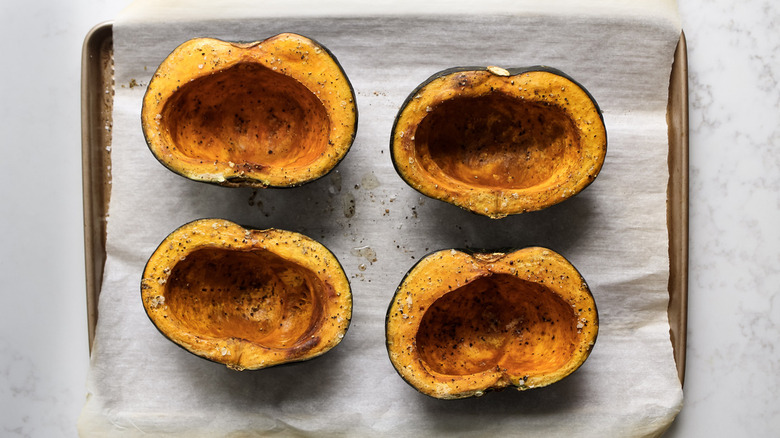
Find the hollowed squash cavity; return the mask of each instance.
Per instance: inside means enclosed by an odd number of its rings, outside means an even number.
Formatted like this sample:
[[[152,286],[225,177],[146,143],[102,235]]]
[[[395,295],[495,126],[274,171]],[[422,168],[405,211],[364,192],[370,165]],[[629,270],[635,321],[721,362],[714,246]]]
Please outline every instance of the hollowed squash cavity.
[[[222,337],[242,339],[267,348],[287,348],[306,342],[317,336],[316,329],[322,324],[323,310],[320,300],[328,286],[318,279],[313,273],[266,250],[242,251],[211,248],[204,248],[194,252],[174,267],[165,286],[165,302],[169,308],[169,317],[177,320],[184,330],[211,337]]]
[[[575,156],[580,142],[573,124],[558,108],[534,104],[527,104],[501,94],[494,94],[486,96],[447,100],[435,107],[422,121],[417,129],[414,154],[424,170],[434,174],[439,168],[443,174],[463,185],[478,188],[523,189],[540,185],[552,177],[565,162],[566,155]]]
[[[170,132],[172,143],[176,145],[175,154],[180,154],[181,160],[233,163],[250,170],[274,167],[304,167],[312,163],[327,151],[330,124],[325,108],[313,93],[296,80],[256,64],[247,63],[236,65],[210,76],[199,78],[184,85],[164,106],[161,120],[166,131]]]
[[[523,280],[507,274],[496,274],[480,278],[436,300],[423,316],[416,339],[421,358],[426,366],[433,372],[450,375],[467,375],[494,369],[502,369],[508,374],[547,373],[555,370],[567,362],[573,353],[577,336],[577,321],[571,306],[552,291],[541,285]]]

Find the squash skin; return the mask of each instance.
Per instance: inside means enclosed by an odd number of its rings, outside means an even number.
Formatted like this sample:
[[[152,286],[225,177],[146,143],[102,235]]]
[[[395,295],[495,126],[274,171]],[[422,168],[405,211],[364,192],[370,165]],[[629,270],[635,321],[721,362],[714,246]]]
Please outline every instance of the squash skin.
[[[599,322],[595,301],[584,279],[564,257],[547,248],[532,247],[509,252],[486,253],[452,249],[437,251],[425,257],[410,269],[397,288],[386,315],[386,344],[391,363],[402,378],[421,393],[439,399],[458,399],[482,395],[488,391],[512,387],[523,390],[550,385],[573,373],[586,361],[597,339]]]
[[[332,53],[314,40],[297,34],[284,33],[256,42],[238,43],[209,38],[195,38],[180,45],[160,65],[149,83],[143,101],[141,122],[147,145],[157,160],[170,170],[189,179],[231,187],[295,187],[318,179],[330,172],[347,155],[356,135],[358,114],[354,91],[348,77]]]
[[[509,69],[490,67],[456,67],[436,73],[413,90],[402,105],[394,122],[390,143],[391,158],[396,171],[405,182],[424,195],[447,202],[477,214],[495,218],[548,208],[579,193],[594,181],[603,166],[607,148],[607,135],[601,111],[592,95],[576,81],[559,70],[544,66]]]
[[[222,219],[201,219],[179,227],[163,240],[147,262],[141,281],[141,296],[143,305],[149,319],[164,336],[187,351],[235,370],[253,370],[312,359],[325,353],[339,344],[349,328],[352,311],[352,297],[349,282],[338,260],[329,250],[317,242],[301,234],[277,229],[253,230]]]

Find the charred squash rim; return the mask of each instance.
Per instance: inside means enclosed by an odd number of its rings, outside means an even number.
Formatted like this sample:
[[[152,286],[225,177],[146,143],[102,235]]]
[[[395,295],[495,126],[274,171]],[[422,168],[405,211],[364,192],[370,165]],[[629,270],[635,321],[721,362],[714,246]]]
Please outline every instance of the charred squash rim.
[[[573,265],[561,255],[545,247],[530,247],[502,252],[477,251],[466,249],[449,249],[433,252],[419,260],[406,274],[396,290],[388,308],[385,320],[386,346],[391,363],[404,381],[421,393],[439,399],[459,399],[483,395],[487,392],[512,387],[521,391],[550,385],[568,376],[579,368],[589,356],[597,339],[599,322],[596,304],[585,280]],[[477,281],[483,281],[494,275],[511,276],[555,291],[564,302],[572,306],[576,331],[576,341],[571,357],[558,368],[535,374],[532,370],[509,370],[498,365],[473,373],[452,374],[438,371],[421,356],[418,332],[428,312],[437,301]],[[450,364],[458,362],[455,358],[449,360]]]
[[[325,353],[340,343],[349,328],[352,314],[352,297],[350,285],[343,268],[334,254],[317,241],[296,232],[274,229],[257,230],[241,226],[223,219],[200,219],[177,228],[163,240],[147,261],[141,280],[141,299],[148,317],[162,335],[177,345],[193,354],[236,370],[253,370],[312,359]],[[208,254],[237,255],[234,265],[249,260],[248,268],[262,268],[262,264],[284,263],[290,267],[281,277],[296,278],[303,270],[311,275],[302,281],[305,287],[318,288],[318,295],[312,297],[306,326],[286,323],[283,318],[267,322],[241,320],[241,311],[262,313],[268,310],[253,301],[252,291],[235,293],[226,289],[209,296],[207,290],[210,285],[213,293],[214,284],[203,284],[200,292],[196,286],[188,284],[184,292],[176,292],[181,297],[173,297],[168,285],[180,289],[186,273],[180,276],[176,267],[194,258],[195,269],[208,262]],[[288,334],[297,335],[290,339],[260,341],[256,339],[265,328],[273,334],[275,322],[284,322]],[[219,266],[212,266],[206,277],[220,277]],[[199,303],[199,292],[202,300],[222,300],[204,308]],[[259,282],[259,277],[249,276],[247,282]],[[292,303],[285,310],[298,306],[303,308],[305,304]],[[265,295],[273,295],[273,291],[261,290]],[[252,254],[257,254],[260,259],[252,261]],[[201,314],[191,313],[200,306]],[[182,315],[193,316],[186,321]],[[197,256],[202,250],[207,256]]]
[[[281,188],[296,187],[320,178],[328,173],[344,158],[354,142],[357,129],[358,111],[354,90],[343,68],[330,50],[313,39],[293,33],[282,33],[261,41],[247,42],[233,42],[210,38],[195,38],[185,42],[172,51],[158,67],[149,84],[143,100],[141,115],[144,137],[150,150],[158,161],[170,170],[189,179],[232,187]],[[306,162],[286,166],[273,163],[244,162],[223,157],[214,160],[201,157],[183,157],[162,120],[166,103],[194,81],[210,81],[216,75],[234,71],[239,68],[255,68],[265,76],[288,82],[287,86],[307,89],[311,96],[298,89],[303,96],[314,97],[321,103],[328,122],[325,143],[319,142],[319,158]],[[309,122],[302,119],[301,125]]]
[[[435,73],[415,88],[404,101],[395,119],[391,133],[390,146],[391,159],[397,173],[407,184],[426,196],[447,202],[477,214],[495,218],[543,209],[561,202],[579,193],[593,182],[601,170],[607,150],[607,134],[602,113],[595,99],[585,87],[564,72],[548,66],[536,66],[506,69],[492,66],[467,66],[451,68]],[[435,176],[422,166],[432,166],[430,157],[414,157],[415,133],[430,112],[435,112],[440,104],[463,98],[483,98],[500,94],[509,99],[524,99],[541,107],[561,109],[573,123],[582,120],[579,138],[585,141],[585,151],[570,168],[571,172],[552,173],[551,179],[557,179],[548,187],[544,187],[547,182],[528,187],[488,188],[464,183],[438,169]],[[558,95],[576,93],[582,107],[582,113],[565,110],[571,104]],[[538,93],[552,101],[534,97],[534,91],[547,88],[548,93]],[[470,74],[464,83],[455,84],[458,74]],[[529,75],[539,76],[536,80],[522,82]],[[489,84],[474,92],[475,81],[477,86]],[[561,105],[556,101],[560,97]]]

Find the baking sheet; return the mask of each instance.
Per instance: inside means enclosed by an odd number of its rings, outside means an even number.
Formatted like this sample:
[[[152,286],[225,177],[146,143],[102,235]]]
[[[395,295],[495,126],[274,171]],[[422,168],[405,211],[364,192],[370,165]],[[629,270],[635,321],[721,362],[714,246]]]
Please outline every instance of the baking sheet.
[[[392,396],[391,405],[396,407],[399,403],[413,407],[423,407],[422,418],[416,414],[411,425],[405,425],[408,430],[431,430],[446,431],[450,423],[460,430],[467,430],[452,414],[471,420],[471,414],[491,409],[491,415],[483,416],[486,421],[502,420],[504,424],[511,426],[513,422],[521,421],[527,425],[535,425],[534,432],[557,430],[550,425],[556,423],[555,416],[571,412],[573,401],[555,409],[548,409],[554,401],[571,398],[582,401],[594,396],[588,390],[590,377],[576,378],[580,383],[567,383],[578,375],[590,374],[585,369],[599,366],[591,365],[604,342],[605,320],[602,305],[602,333],[593,356],[581,371],[560,384],[560,389],[539,389],[540,395],[505,393],[496,394],[451,408],[447,408],[423,399],[403,384],[390,368],[383,351],[381,339],[381,321],[372,320],[371,314],[383,313],[395,286],[403,273],[420,256],[432,249],[451,246],[479,246],[484,247],[507,246],[507,241],[514,246],[530,243],[538,243],[550,246],[568,256],[583,271],[582,265],[590,266],[589,260],[594,260],[593,255],[581,249],[587,239],[577,234],[591,230],[586,221],[594,220],[592,211],[604,205],[597,195],[588,195],[592,188],[576,198],[548,211],[502,221],[498,223],[471,215],[444,204],[422,198],[410,189],[398,185],[394,180],[398,178],[386,170],[389,158],[385,149],[387,143],[370,145],[364,139],[361,143],[361,131],[359,131],[358,142],[348,158],[339,168],[337,172],[310,187],[299,189],[301,194],[292,199],[290,194],[258,192],[250,190],[229,192],[217,187],[204,187],[195,183],[183,182],[170,175],[160,176],[166,181],[182,189],[187,197],[192,196],[196,198],[215,194],[220,196],[216,206],[230,213],[225,217],[260,226],[272,226],[274,221],[285,217],[283,209],[293,211],[314,207],[317,218],[298,218],[292,222],[296,230],[305,232],[329,245],[344,263],[351,278],[356,296],[356,309],[364,306],[362,317],[356,312],[356,320],[343,346],[334,351],[339,357],[328,361],[325,357],[294,371],[284,371],[267,370],[268,377],[235,377],[221,369],[215,370],[212,364],[201,364],[199,359],[189,355],[181,356],[180,352],[170,350],[171,346],[152,338],[159,335],[155,333],[147,333],[155,345],[154,351],[173,363],[185,367],[184,373],[201,378],[205,376],[213,377],[227,385],[223,392],[235,394],[235,390],[239,390],[239,399],[250,402],[257,411],[267,413],[266,407],[289,409],[293,405],[314,405],[333,402],[325,394],[314,391],[312,397],[295,397],[304,395],[305,391],[297,391],[283,383],[270,392],[276,395],[278,403],[263,404],[274,400],[274,396],[246,394],[246,387],[236,382],[251,383],[250,387],[263,390],[262,382],[273,382],[280,377],[291,378],[292,382],[299,373],[307,373],[322,377],[343,368],[358,373],[358,378],[365,370],[360,364],[372,366],[386,362],[386,366],[379,369],[380,380],[373,380],[364,385],[360,383],[356,384],[350,377],[342,377],[340,382],[347,385],[335,385],[343,393],[346,389],[358,390],[358,394],[351,394],[349,398],[370,399],[359,395],[376,395],[372,393],[365,393],[366,389],[380,387],[381,398],[387,398],[387,392],[381,388],[388,387]],[[593,413],[589,419],[601,421],[600,436],[605,431],[630,431],[637,434],[652,434],[664,428],[667,422],[651,423],[643,413],[642,418],[625,418],[615,415],[615,411]],[[392,430],[390,418],[385,415],[367,418],[359,411],[349,412],[328,425],[332,431],[339,431],[350,425],[353,432],[367,427],[369,431],[380,433]],[[361,107],[361,129],[364,130],[365,114],[364,107],[379,106],[387,113],[394,112],[393,105],[388,102],[393,94],[391,90],[383,90],[380,86],[368,87],[355,86],[358,93],[358,102]],[[271,427],[289,431],[300,429],[300,424],[311,425],[307,415],[315,411],[302,409],[297,415],[275,418],[252,423],[254,428]],[[118,433],[128,433],[129,423],[144,428],[149,419],[144,417],[141,412],[127,412],[127,404],[124,410],[114,410],[109,418],[114,427],[112,431]],[[203,424],[203,419],[182,415],[178,420],[171,418],[169,424],[178,425],[181,430],[192,430],[193,424]],[[679,407],[679,393],[671,397],[672,402],[663,409],[664,413],[657,412],[656,418],[671,420]],[[609,130],[611,125],[620,126],[621,118],[627,114],[611,114],[600,98]],[[595,280],[585,275],[595,292],[607,293],[603,289],[612,287],[603,278]],[[93,368],[99,367],[100,355],[107,356],[106,349],[115,350],[119,345],[99,347],[93,354]],[[599,399],[609,401],[611,396],[619,395],[613,388],[599,388]],[[189,199],[184,204],[208,211],[207,202]],[[364,257],[364,247],[368,247],[378,254],[376,262]],[[669,144],[669,170],[673,170],[672,165],[676,141]],[[167,224],[158,228],[170,227],[162,235],[179,225],[175,218],[168,218]],[[113,389],[119,394],[127,393],[127,389],[119,381]],[[95,427],[94,423],[85,422],[82,416],[82,431]],[[671,225],[673,217],[679,217],[673,212],[676,202],[671,202],[669,212]],[[356,203],[355,216],[347,217],[352,203],[351,198]],[[672,242],[676,241],[677,230],[669,227]],[[379,406],[367,406],[370,411],[385,413]],[[674,286],[674,275],[667,273],[669,286]],[[684,357],[684,348],[676,350],[678,367],[680,354]],[[615,141],[611,136],[610,151],[608,155],[608,165]],[[377,373],[370,370],[365,372],[365,377],[375,377]],[[289,397],[282,397],[280,392],[285,390],[294,393]],[[294,384],[318,382],[315,377]],[[241,415],[242,410],[226,412],[230,416]],[[318,219],[328,219],[329,228],[322,225]],[[677,335],[684,334],[679,325],[674,325]],[[670,196],[674,195],[672,188],[680,188],[677,184],[670,184]],[[658,133],[659,126],[645,135],[650,136]],[[159,241],[149,240],[146,245],[156,246]],[[363,232],[357,230],[361,225],[360,221],[366,221]],[[182,198],[179,192],[174,198],[181,204]],[[669,110],[672,119],[677,120],[675,111]],[[155,219],[167,220],[155,214],[149,214]],[[366,170],[366,162],[377,163]],[[139,250],[138,259],[148,257]],[[681,176],[679,171],[664,177]],[[630,378],[616,386],[632,383]],[[354,155],[361,155],[350,163],[349,158]],[[357,339],[350,345],[345,345],[350,338]],[[378,243],[382,236],[387,236],[387,241]],[[645,382],[655,380],[650,376],[645,376]],[[673,243],[667,249],[664,241],[665,251],[672,251]],[[474,24],[471,18],[465,20],[466,24]],[[669,312],[670,319],[675,312],[676,307]],[[106,419],[104,411],[96,414]],[[674,131],[670,122],[670,139]],[[140,404],[129,404],[133,408],[139,408]],[[669,105],[673,103],[673,92],[670,96]],[[402,237],[406,234],[413,236],[407,240]],[[131,81],[119,85],[129,87]],[[356,327],[361,334],[353,335]],[[654,281],[656,288],[662,279]],[[609,413],[610,418],[598,417]],[[127,282],[131,284],[134,279],[128,277]],[[609,360],[609,355],[605,354],[603,360]],[[498,433],[501,426],[493,426]],[[673,270],[676,259],[671,259]],[[136,288],[126,293],[137,293]],[[606,174],[602,174],[597,183],[603,179]],[[576,222],[571,219],[572,215],[577,216]],[[685,368],[679,368],[680,377]],[[539,408],[539,402],[548,407]],[[381,135],[389,135],[389,125],[387,131]],[[676,289],[669,289],[673,296]],[[348,74],[349,69],[342,59]],[[419,238],[418,232],[422,232],[423,237]],[[359,358],[367,353],[369,357]],[[324,360],[325,364],[315,365]],[[224,400],[230,404],[234,400]],[[84,412],[89,412],[89,404]],[[148,328],[141,327],[144,333]],[[668,342],[668,324],[666,338]],[[181,394],[190,394],[187,390]],[[172,398],[180,399],[181,395]],[[664,329],[652,328],[656,331]],[[133,299],[128,304],[132,306]]]

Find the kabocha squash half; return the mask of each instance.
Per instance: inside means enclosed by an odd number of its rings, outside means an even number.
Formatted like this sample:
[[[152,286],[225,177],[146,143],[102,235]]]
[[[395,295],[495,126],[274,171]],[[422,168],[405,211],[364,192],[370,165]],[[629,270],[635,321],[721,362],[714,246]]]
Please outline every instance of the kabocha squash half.
[[[485,392],[512,386],[522,390],[550,385],[575,371],[588,357],[597,337],[599,323],[596,305],[585,281],[574,267],[562,256],[547,248],[533,247],[507,253],[468,253],[457,250],[442,250],[424,258],[410,270],[399,286],[389,307],[386,319],[386,343],[391,362],[402,378],[419,391],[435,398],[454,399],[481,395]]]
[[[397,115],[391,138],[391,156],[397,172],[411,186],[427,196],[445,201],[475,213],[495,218],[546,208],[579,193],[597,177],[605,158],[607,141],[606,132],[601,113],[594,99],[583,87],[558,70],[542,67],[506,70],[498,67],[467,67],[446,70],[433,75],[410,94]]]
[[[141,284],[141,296],[147,315],[163,335],[194,354],[238,370],[263,368],[284,363],[307,360],[319,356],[339,344],[350,324],[352,300],[350,286],[344,272],[335,256],[321,244],[301,234],[276,229],[250,230],[225,220],[205,219],[186,224],[169,235],[151,256],[145,268]]]
[[[327,174],[345,156],[352,144],[357,128],[357,108],[351,84],[334,56],[320,44],[300,35],[284,33],[259,42],[237,43],[208,38],[198,38],[183,43],[161,63],[150,82],[143,100],[142,125],[147,143],[154,156],[169,169],[190,179],[228,186],[277,187],[298,186]]]

